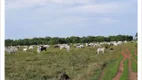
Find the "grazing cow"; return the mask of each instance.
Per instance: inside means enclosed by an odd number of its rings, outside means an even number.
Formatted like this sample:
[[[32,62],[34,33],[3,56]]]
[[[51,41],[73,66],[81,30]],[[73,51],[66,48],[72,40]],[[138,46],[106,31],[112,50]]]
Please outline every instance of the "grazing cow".
[[[104,55],[104,52],[105,48],[98,48],[97,51],[98,55],[100,53],[98,52],[103,52]]]
[[[109,43],[111,44],[110,45],[118,46],[117,45],[119,44],[117,42],[113,41]]]
[[[116,46],[119,44],[116,43],[112,43]]]
[[[49,45],[44,45],[44,47],[49,48],[51,46]]]
[[[124,43],[127,43],[127,41],[124,41]]]
[[[59,48],[59,45],[55,45],[54,48]]]
[[[27,51],[27,48],[23,48],[23,51]]]
[[[39,47],[41,47],[41,51],[45,50],[46,52],[46,47],[42,46]]]
[[[90,46],[88,45],[90,44],[86,43],[86,47]]]
[[[5,48],[5,49],[7,52],[13,54],[11,53],[15,54],[18,49],[16,47],[10,46],[12,47]]]
[[[61,44],[60,46],[59,44],[60,50],[64,48],[67,49],[67,52],[71,51],[70,50],[70,46],[67,44]]]
[[[66,47],[66,45],[59,45],[60,50]]]
[[[100,41],[100,45],[103,45],[105,43],[101,42]]]
[[[20,45],[17,45],[16,48],[19,49],[20,49]]]
[[[76,47],[77,45],[78,44],[73,44],[73,47]]]
[[[92,47],[94,43],[90,43],[89,42],[88,47]]]
[[[71,51],[70,50],[70,46],[66,46],[67,52]]]
[[[112,43],[108,42],[109,43],[105,43],[109,45]]]
[[[33,50],[35,48],[33,46],[29,46],[29,50]]]
[[[69,45],[67,44],[58,44],[60,49],[62,49],[66,47],[67,46]]]
[[[122,41],[118,41],[117,44],[122,44]]]
[[[84,45],[82,44],[80,45],[75,46],[78,48],[76,49],[80,48],[84,48]]]
[[[38,46],[37,51],[39,54],[41,51],[41,47]]]
[[[23,51],[28,51],[26,50],[28,49],[26,45],[23,49]]]
[[[46,48],[47,47],[42,46],[38,46],[37,51],[39,53],[42,51],[47,51]]]
[[[98,44],[93,44],[93,47],[100,47],[102,45]]]

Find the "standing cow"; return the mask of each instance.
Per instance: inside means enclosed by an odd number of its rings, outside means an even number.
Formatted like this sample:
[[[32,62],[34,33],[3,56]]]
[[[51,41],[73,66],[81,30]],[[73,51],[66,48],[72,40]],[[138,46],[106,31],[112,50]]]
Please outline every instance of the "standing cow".
[[[97,50],[97,54],[99,54],[99,52],[103,52],[104,55],[104,52],[105,48],[98,48]]]
[[[62,44],[60,45],[59,46],[60,50],[64,48],[67,50],[68,53],[70,50],[70,46],[67,44]]]
[[[38,46],[37,51],[39,53],[42,51],[47,51],[46,47],[42,46]]]
[[[84,45],[82,43],[81,45],[77,45],[76,47],[77,49],[82,48],[84,48]]]
[[[15,54],[18,49],[16,47],[10,46],[11,47],[5,48],[5,51],[11,54]]]

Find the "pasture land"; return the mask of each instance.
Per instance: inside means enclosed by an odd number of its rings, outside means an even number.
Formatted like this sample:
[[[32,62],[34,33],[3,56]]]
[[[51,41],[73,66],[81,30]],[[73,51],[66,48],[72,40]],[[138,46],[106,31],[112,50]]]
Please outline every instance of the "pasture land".
[[[131,63],[133,64],[131,68],[132,68],[132,71],[137,72],[137,65],[135,62],[136,60],[137,62],[137,55],[134,55],[134,53],[137,49],[136,43],[134,41],[133,43],[129,42],[130,43],[120,45],[118,46],[112,46],[110,47],[114,50],[106,49],[104,54],[101,53],[99,54],[96,53],[97,48],[87,47],[79,49],[78,49],[71,47],[71,48],[70,52],[67,52],[66,49],[59,50],[61,49],[51,47],[46,50],[48,51],[44,51],[39,54],[36,52],[36,48],[34,51],[30,51],[24,52],[21,50],[20,50],[15,54],[10,54],[6,53],[5,56],[5,79],[8,80],[58,80],[58,75],[59,77],[60,72],[66,72],[67,74],[71,79],[72,80],[111,80],[115,77],[118,72],[120,61],[125,57],[120,53],[123,51],[125,51],[127,55],[128,54],[131,54]],[[120,79],[122,79],[124,77],[125,79],[129,79],[130,76],[128,70],[128,66],[129,60],[125,60],[124,62],[123,71]],[[130,53],[128,53],[125,50],[129,50]]]
[[[124,69],[122,74],[120,78],[120,80],[129,80],[129,76],[128,78],[129,74],[128,65],[128,59],[126,59],[123,64],[124,64],[124,68],[122,69]]]

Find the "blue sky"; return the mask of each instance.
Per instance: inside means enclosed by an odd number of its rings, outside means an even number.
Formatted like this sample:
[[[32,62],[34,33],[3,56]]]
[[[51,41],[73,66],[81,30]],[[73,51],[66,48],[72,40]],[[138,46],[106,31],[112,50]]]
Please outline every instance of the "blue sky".
[[[5,38],[8,39],[19,39],[37,37],[43,37],[47,36],[54,37],[60,37],[81,36],[105,36],[123,34],[130,35],[134,35],[137,31],[137,0],[6,0],[5,17]]]

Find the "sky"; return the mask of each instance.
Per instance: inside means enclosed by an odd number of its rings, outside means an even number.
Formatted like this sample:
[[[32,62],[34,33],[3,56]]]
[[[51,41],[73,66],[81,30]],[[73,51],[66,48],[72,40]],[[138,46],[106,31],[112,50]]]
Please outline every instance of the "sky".
[[[5,0],[5,39],[20,39],[38,37],[44,37],[48,36],[53,37],[61,37],[80,36],[78,37],[87,36],[108,36],[121,34],[124,35],[135,35],[137,31],[137,0]]]

